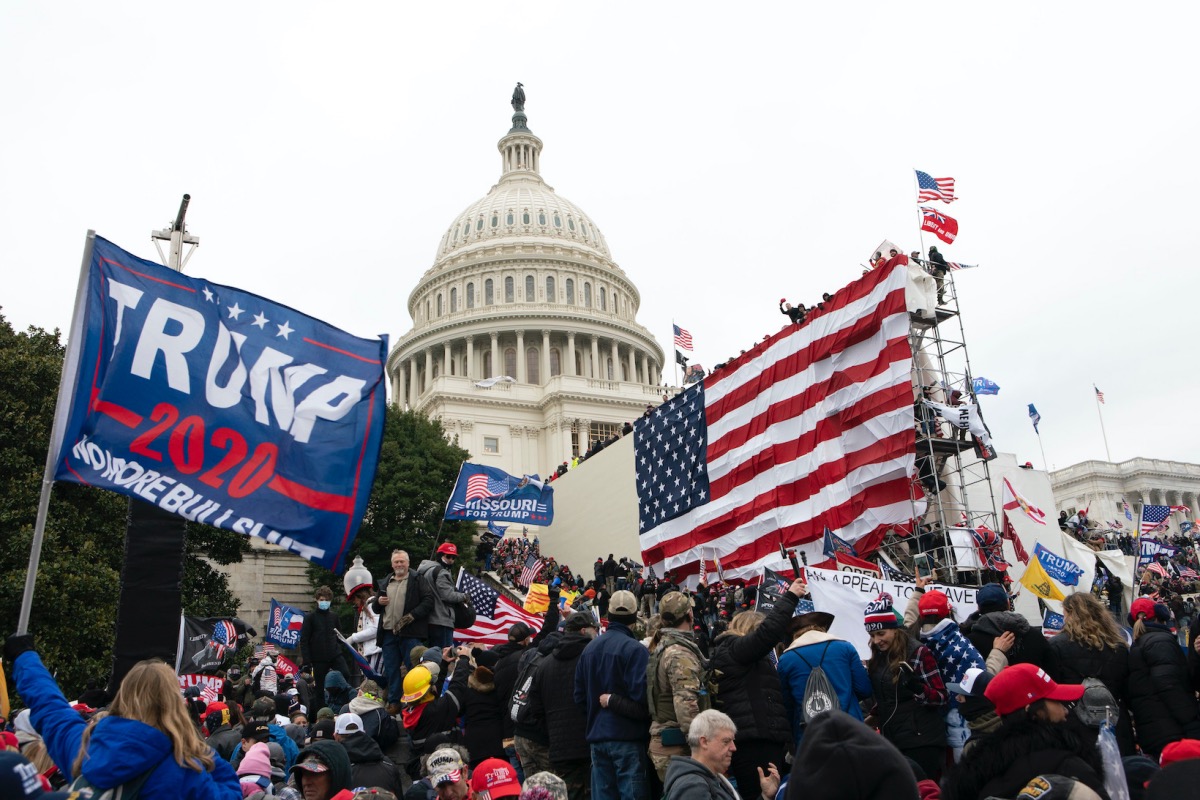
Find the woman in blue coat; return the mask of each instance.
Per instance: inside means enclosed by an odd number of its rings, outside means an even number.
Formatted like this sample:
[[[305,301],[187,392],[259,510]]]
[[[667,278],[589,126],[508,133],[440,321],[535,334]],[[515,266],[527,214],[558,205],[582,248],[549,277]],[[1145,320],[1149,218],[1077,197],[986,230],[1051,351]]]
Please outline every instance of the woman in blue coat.
[[[31,722],[44,740],[50,756],[62,772],[73,779],[81,776],[98,791],[141,782],[139,796],[204,800],[240,800],[242,794],[235,771],[204,742],[187,713],[174,671],[160,660],[141,661],[128,672],[106,713],[86,722],[69,704],[34,649],[31,635],[10,636],[5,645],[5,658],[12,664],[18,693],[31,710]]]
[[[870,678],[855,647],[847,641],[836,638],[827,632],[834,619],[834,615],[824,612],[810,612],[793,618],[791,625],[793,642],[779,659],[779,676],[782,684],[784,704],[790,716],[795,745],[798,749],[803,736],[803,700],[809,676],[815,666],[820,665],[838,697],[841,710],[861,721],[863,717],[858,701],[872,697]]]

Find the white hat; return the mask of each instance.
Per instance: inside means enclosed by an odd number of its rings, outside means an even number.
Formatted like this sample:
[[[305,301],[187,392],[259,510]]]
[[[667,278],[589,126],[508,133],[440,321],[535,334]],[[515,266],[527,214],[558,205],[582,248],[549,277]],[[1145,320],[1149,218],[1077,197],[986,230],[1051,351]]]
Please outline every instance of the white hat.
[[[335,730],[335,735],[344,735],[364,732],[364,725],[360,716],[351,712],[341,714],[336,717]]]

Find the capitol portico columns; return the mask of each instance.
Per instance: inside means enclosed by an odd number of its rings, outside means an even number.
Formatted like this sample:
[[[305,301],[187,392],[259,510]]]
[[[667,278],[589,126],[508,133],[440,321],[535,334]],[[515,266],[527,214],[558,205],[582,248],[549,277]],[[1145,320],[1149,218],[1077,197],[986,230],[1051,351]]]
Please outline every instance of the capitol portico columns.
[[[620,380],[620,365],[618,343],[614,338],[611,343],[611,351],[612,375],[606,373],[605,377],[614,380]]]
[[[407,394],[406,375],[402,364],[398,364],[394,374],[395,378],[393,397],[398,406],[403,409],[407,403]]]
[[[442,376],[449,376],[451,373],[451,352],[452,342],[448,341],[443,344],[444,351],[443,356],[443,364],[441,372]]]
[[[473,345],[474,335],[466,335],[466,351],[467,355],[466,368],[466,377],[470,380],[475,380],[475,374],[474,347]]]
[[[599,361],[598,338],[596,335],[591,335],[591,347],[592,363],[589,377],[596,378],[600,377]]]
[[[408,388],[409,396],[408,403],[410,407],[415,407],[417,399],[417,390],[416,367],[415,357],[408,360],[409,372]]]
[[[576,376],[575,347],[575,334],[572,330],[567,333],[567,353],[566,364],[563,370],[564,375]]]
[[[631,345],[628,351],[627,374],[627,380],[636,384],[637,380],[636,357],[635,350]]]
[[[491,342],[491,373],[485,376],[487,378],[497,377],[503,374],[501,371],[501,365],[498,341],[498,332],[490,332]]]
[[[540,384],[544,385],[548,383],[551,377],[550,338],[550,332],[547,328],[542,330],[542,349],[540,355]]]
[[[641,367],[641,381],[643,384],[648,386],[652,384],[649,371],[647,356],[645,352],[643,352],[640,359]]]
[[[424,378],[422,388],[422,392],[427,392],[430,388],[432,373],[432,347],[427,347],[424,352],[425,354],[425,361]]]
[[[516,337],[517,344],[516,349],[516,378],[518,383],[522,384],[527,383],[525,347],[524,342],[524,330],[516,330]]]

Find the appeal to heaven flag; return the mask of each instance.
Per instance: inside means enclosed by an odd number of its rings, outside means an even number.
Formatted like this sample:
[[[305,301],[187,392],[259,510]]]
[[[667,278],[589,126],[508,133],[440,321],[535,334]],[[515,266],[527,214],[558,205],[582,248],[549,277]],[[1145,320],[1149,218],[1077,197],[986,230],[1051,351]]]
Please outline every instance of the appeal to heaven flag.
[[[445,520],[484,520],[526,523],[549,526],[553,519],[553,488],[539,479],[537,475],[526,475],[519,479],[497,468],[464,462],[446,507],[444,515]]]
[[[781,566],[780,546],[799,547],[814,561],[821,560],[824,527],[828,526],[862,553],[870,553],[891,525],[910,520],[909,477],[915,462],[908,313],[904,300],[908,266],[869,271],[825,303],[825,312],[804,326],[785,328],[634,423],[634,444],[641,548],[646,562],[660,575],[670,571],[682,580],[699,574],[701,552],[719,557],[727,578],[756,578],[765,566]]]
[[[338,572],[363,516],[375,475],[384,418],[386,338],[361,339],[266,298],[199,278],[190,277],[132,255],[97,236],[78,299],[69,356],[79,368],[59,390],[72,399],[53,449],[57,454],[55,479],[96,486],[143,500],[186,519],[261,538]]]
[[[957,220],[933,208],[921,207],[921,226],[922,230],[931,232],[944,243],[951,244],[956,240],[958,233],[958,225]]]
[[[1024,574],[1019,582],[1036,595],[1044,599],[1061,600],[1066,599],[1042,566],[1042,562],[1038,559],[1033,559],[1027,567]]]

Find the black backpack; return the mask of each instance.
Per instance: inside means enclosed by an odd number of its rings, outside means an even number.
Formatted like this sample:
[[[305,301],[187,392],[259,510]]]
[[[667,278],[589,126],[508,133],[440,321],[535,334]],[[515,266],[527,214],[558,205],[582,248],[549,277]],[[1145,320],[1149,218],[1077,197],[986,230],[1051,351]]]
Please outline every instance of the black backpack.
[[[535,647],[529,652],[522,654],[519,663],[519,670],[512,697],[508,700],[508,711],[510,718],[514,723],[521,724],[525,723],[528,717],[529,693],[538,666],[544,656]]]
[[[840,701],[833,686],[822,667],[823,661],[831,642],[826,642],[819,663],[814,667],[797,651],[797,655],[811,670],[806,684],[801,706],[801,718],[804,725],[809,723],[817,716],[822,713],[833,710],[840,710]]]
[[[378,731],[375,736],[375,740],[382,750],[386,751],[400,739],[400,728],[395,718],[383,709],[375,709],[380,716]]]

